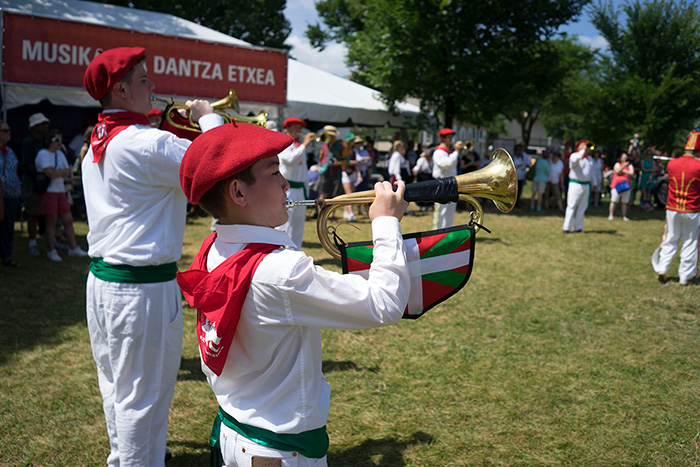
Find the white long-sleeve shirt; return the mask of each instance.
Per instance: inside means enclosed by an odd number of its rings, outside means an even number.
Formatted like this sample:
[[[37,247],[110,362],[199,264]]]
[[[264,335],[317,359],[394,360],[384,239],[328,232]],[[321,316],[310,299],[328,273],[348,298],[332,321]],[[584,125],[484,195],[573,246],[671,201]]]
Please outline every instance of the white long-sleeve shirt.
[[[569,159],[569,165],[570,169],[569,178],[581,182],[588,182],[592,181],[593,175],[593,159],[586,155],[585,149],[572,153]]]
[[[306,147],[305,145],[294,142],[278,155],[280,163],[280,171],[287,181],[302,182],[306,182],[308,179],[308,171],[306,159]]]
[[[330,399],[330,388],[321,371],[322,353],[320,328],[362,329],[391,325],[400,319],[406,306],[410,289],[410,283],[406,258],[398,220],[392,217],[380,217],[372,222],[374,258],[367,281],[358,275],[342,275],[314,265],[313,260],[302,252],[285,249],[273,251],[262,260],[253,277],[223,371],[218,377],[204,365],[202,367],[221,407],[238,421],[275,432],[293,434],[320,428],[326,424]],[[265,243],[289,246],[293,243],[284,232],[264,227],[244,225],[216,225],[217,237],[208,254],[207,267],[210,271],[249,243]]]
[[[169,132],[143,125],[131,125],[115,136],[108,145],[102,161],[95,164],[90,148],[82,163],[82,174],[89,228],[88,239],[90,257],[102,257],[106,263],[114,265],[148,266],[170,263],[180,260],[185,229],[187,200],[179,184],[179,167],[185,152],[191,142]],[[199,119],[199,123],[205,131],[223,123],[223,119],[217,114],[208,114]]]
[[[433,178],[443,178],[455,176],[457,175],[457,166],[459,154],[456,150],[449,154],[446,150],[440,147],[438,147],[433,153]]]
[[[409,161],[399,152],[397,151],[392,154],[389,160],[388,167],[388,172],[390,176],[394,176],[395,180],[402,180],[401,172],[402,168],[410,174],[411,172],[410,165]]]

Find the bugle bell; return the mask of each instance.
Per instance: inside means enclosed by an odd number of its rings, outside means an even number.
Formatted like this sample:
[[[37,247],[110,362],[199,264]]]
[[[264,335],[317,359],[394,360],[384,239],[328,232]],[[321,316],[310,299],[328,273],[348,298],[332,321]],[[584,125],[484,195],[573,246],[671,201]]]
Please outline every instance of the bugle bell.
[[[513,209],[517,196],[517,178],[514,164],[510,155],[505,149],[498,149],[492,153],[488,165],[476,171],[457,176],[415,183],[406,185],[404,199],[409,202],[432,202],[443,203],[464,201],[474,206],[473,223],[483,224],[483,208],[476,197],[491,199],[500,211],[506,213]],[[287,201],[287,208],[298,206],[316,206],[320,208],[317,221],[317,234],[321,244],[330,255],[337,259],[341,258],[340,252],[329,236],[329,230],[327,223],[333,212],[341,206],[372,203],[376,195],[373,189],[339,196],[330,199],[302,201]]]
[[[327,144],[329,143],[331,139],[332,134],[331,136],[328,132],[323,131],[325,132],[320,133],[315,139],[316,142],[321,144],[322,145]]]

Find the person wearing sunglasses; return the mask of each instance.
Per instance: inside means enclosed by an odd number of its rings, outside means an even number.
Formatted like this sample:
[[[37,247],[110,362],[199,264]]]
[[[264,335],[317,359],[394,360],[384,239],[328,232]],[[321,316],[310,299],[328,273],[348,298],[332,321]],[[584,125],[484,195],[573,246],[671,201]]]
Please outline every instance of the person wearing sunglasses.
[[[55,248],[56,225],[58,216],[62,219],[69,245],[68,256],[86,257],[87,253],[77,245],[73,225],[73,219],[65,192],[65,181],[70,179],[72,170],[62,149],[62,135],[59,129],[49,130],[47,147],[38,152],[35,162],[36,170],[47,175],[51,180],[46,192],[39,195],[39,202],[41,214],[46,216],[46,227],[47,257],[54,262],[62,261]]]

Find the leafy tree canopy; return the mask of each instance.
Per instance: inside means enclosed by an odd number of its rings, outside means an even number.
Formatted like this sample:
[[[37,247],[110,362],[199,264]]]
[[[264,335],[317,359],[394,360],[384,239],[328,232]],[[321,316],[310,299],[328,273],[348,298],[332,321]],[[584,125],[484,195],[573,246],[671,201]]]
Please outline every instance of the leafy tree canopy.
[[[440,0],[321,0],[316,5],[325,27],[320,24],[310,26],[306,35],[316,47],[322,48],[330,40],[346,43],[349,49],[348,65],[353,71],[352,79],[380,90],[389,105],[410,96],[420,98],[425,109],[444,113],[446,125],[451,125],[454,116],[473,122],[484,122],[501,113],[524,90],[516,85],[536,59],[551,64],[551,52],[540,43],[554,36],[558,27],[578,15],[588,0],[562,0],[554,2],[547,0]]]
[[[171,0],[140,0],[137,5],[131,0],[106,0],[101,2],[129,7],[136,6],[141,9],[171,14],[194,22],[255,45],[284,49],[290,49],[289,45],[284,44],[291,31],[290,23],[283,14],[286,4],[286,0],[238,0],[234,2],[219,0],[204,1],[198,0],[191,1]]]
[[[637,0],[626,4],[619,10],[614,9],[610,1],[598,3],[592,10],[593,23],[609,43],[609,50],[588,66],[586,72],[566,80],[567,95],[571,103],[568,107],[556,107],[552,101],[551,113],[543,117],[544,125],[555,134],[571,139],[582,137],[593,138],[599,143],[626,149],[628,141],[633,133],[639,133],[646,144],[673,149],[696,125],[700,116],[700,13],[695,2],[667,0],[643,1]],[[621,11],[627,16],[623,25],[620,21]]]

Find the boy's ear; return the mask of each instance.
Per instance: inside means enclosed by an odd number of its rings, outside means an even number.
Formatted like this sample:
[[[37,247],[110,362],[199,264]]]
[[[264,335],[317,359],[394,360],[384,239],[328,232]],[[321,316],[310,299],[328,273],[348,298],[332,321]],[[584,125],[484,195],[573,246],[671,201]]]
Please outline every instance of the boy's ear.
[[[233,201],[235,205],[242,207],[247,206],[246,189],[246,185],[237,179],[233,179],[229,185],[227,191],[229,198]]]

